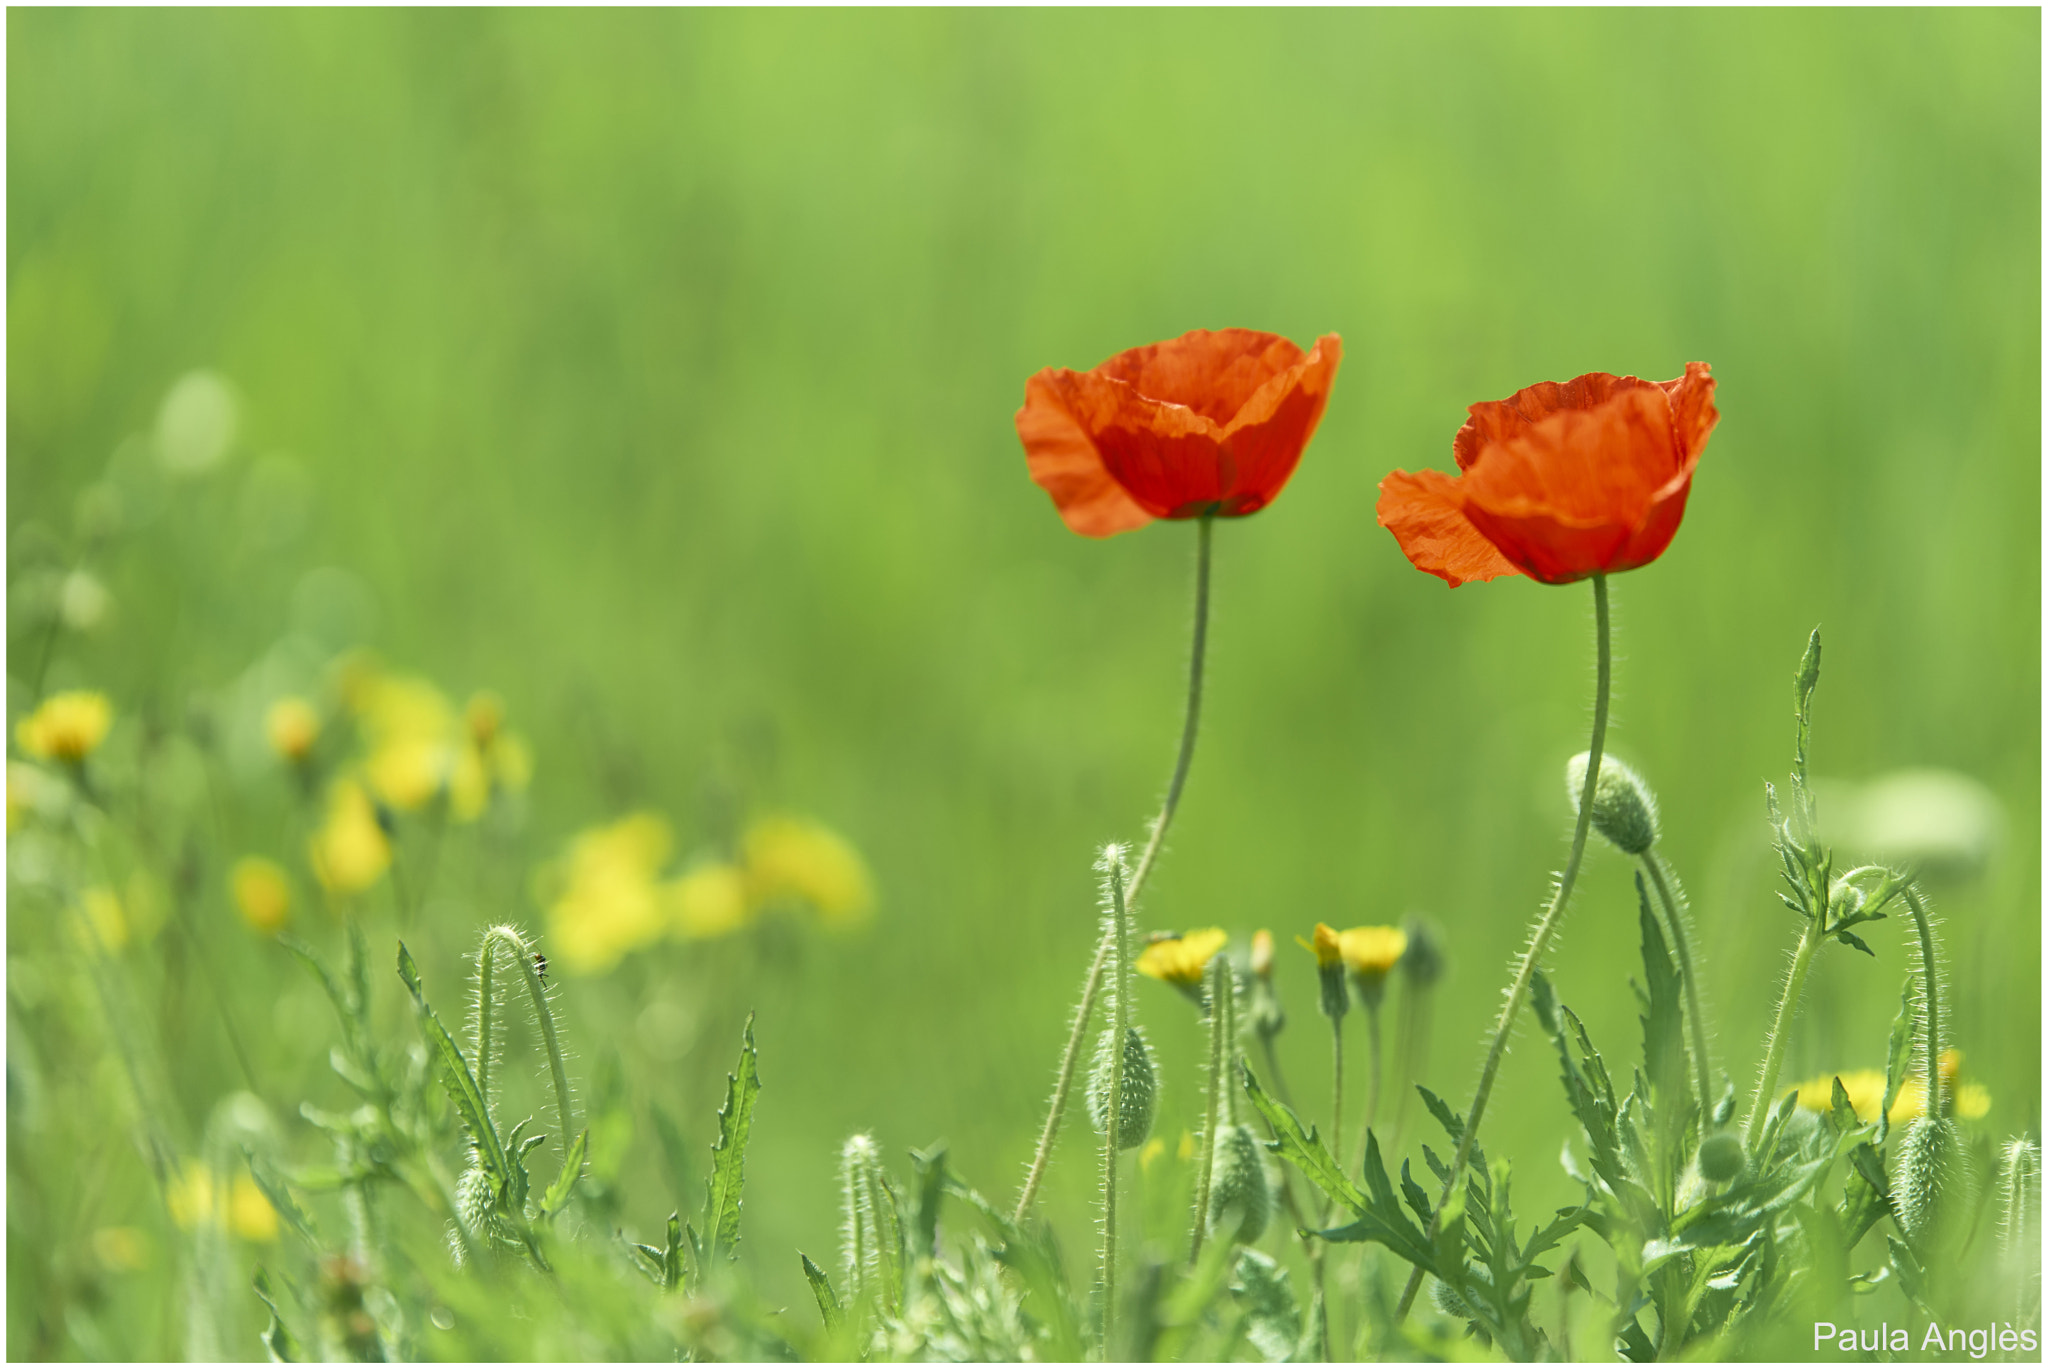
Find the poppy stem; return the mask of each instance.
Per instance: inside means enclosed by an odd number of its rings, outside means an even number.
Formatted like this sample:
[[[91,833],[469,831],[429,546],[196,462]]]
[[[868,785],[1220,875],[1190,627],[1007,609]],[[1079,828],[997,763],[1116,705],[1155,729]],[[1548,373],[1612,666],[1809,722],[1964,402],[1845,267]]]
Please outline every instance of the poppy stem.
[[[1206,977],[1209,1041],[1206,1108],[1197,1163],[1190,1259],[1191,1266],[1199,1259],[1205,1235],[1212,1182],[1220,1104],[1227,1086],[1225,1038],[1228,1027],[1226,997],[1229,993],[1225,978],[1230,972],[1227,957],[1219,953],[1210,962]]]
[[[1592,575],[1596,623],[1596,692],[1587,767],[1568,859],[1549,904],[1538,921],[1519,960],[1495,1027],[1471,1107],[1465,1117],[1458,1145],[1430,1223],[1429,1240],[1433,1247],[1440,1225],[1444,1205],[1462,1181],[1514,1022],[1526,997],[1542,955],[1554,935],[1575,884],[1584,853],[1607,729],[1611,683],[1611,633],[1608,589],[1604,572]],[[1418,1266],[1411,1275],[1395,1312],[1396,1325],[1406,1316],[1420,1288],[1423,1272]]]
[[[1753,1099],[1744,1134],[1745,1149],[1753,1149],[1757,1146],[1781,1070],[1791,1017],[1802,995],[1803,985],[1815,953],[1824,937],[1821,929],[1822,917],[1810,917],[1803,931],[1784,985],[1771,1031],[1764,1065]]]
[[[1150,836],[1125,892],[1126,906],[1134,910],[1174,815],[1189,771],[1199,724],[1209,610],[1214,515],[1203,515],[1198,523],[1194,617],[1186,711],[1176,762],[1161,811],[1153,823]],[[1099,944],[1084,983],[1083,991],[1061,1060],[1045,1124],[1012,1220],[1021,1222],[1035,1198],[1049,1160],[1065,1110],[1096,999],[1113,947],[1112,938],[1106,934]]]
[[[1333,1015],[1330,1019],[1333,1034],[1332,1081],[1331,1150],[1339,1168],[1344,1166],[1344,1153],[1342,1123],[1343,1114],[1344,1048],[1341,1017]]]
[[[1918,932],[1925,1035],[1926,1069],[1926,1090],[1925,1115],[1930,1118],[1942,1117],[1941,1034],[1938,963],[1931,919],[1916,888],[1908,883],[1902,891]]]
[[[1690,952],[1690,936],[1679,899],[1674,892],[1663,862],[1653,849],[1645,849],[1641,859],[1665,912],[1665,918],[1684,988],[1691,1028],[1701,1122],[1703,1129],[1712,1114],[1711,1077],[1704,1020]]]
[[[1376,1118],[1382,1083],[1382,1040],[1379,1003],[1374,1002],[1367,1005],[1369,1064],[1369,1080],[1364,1132],[1369,1135]]]
[[[1123,883],[1121,851],[1110,859],[1108,875],[1113,909],[1109,935],[1113,948],[1111,1064],[1105,1122],[1102,1257],[1103,1308],[1101,1358],[1106,1363],[1118,1358],[1115,1352],[1118,1160],[1122,1145],[1122,1127],[1125,1104],[1124,1079],[1128,1053],[1126,1047],[1129,1024],[1128,903]]]

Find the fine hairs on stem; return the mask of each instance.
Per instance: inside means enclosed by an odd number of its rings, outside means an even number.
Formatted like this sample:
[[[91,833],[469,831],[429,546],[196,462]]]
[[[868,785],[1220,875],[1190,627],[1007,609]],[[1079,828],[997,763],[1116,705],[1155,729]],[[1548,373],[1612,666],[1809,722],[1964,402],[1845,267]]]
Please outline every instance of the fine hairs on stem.
[[[1206,1112],[1199,1144],[1190,1263],[1199,1258],[1206,1230],[1214,1163],[1214,1153],[1223,1098],[1228,1089],[1229,1067],[1225,1033],[1230,1029],[1227,1004],[1231,993],[1227,976],[1231,973],[1226,955],[1220,953],[1211,958],[1205,977],[1209,1039]]]
[[[1611,634],[1608,589],[1604,572],[1592,576],[1596,624],[1596,690],[1587,769],[1567,863],[1558,880],[1551,901],[1536,924],[1518,962],[1494,1028],[1474,1098],[1464,1120],[1461,1136],[1431,1219],[1428,1236],[1434,1243],[1447,1200],[1462,1181],[1484,1112],[1519,1009],[1529,993],[1531,980],[1567,906],[1584,854],[1605,741],[1611,685]],[[1424,1276],[1419,1267],[1412,1272],[1396,1310],[1395,1323],[1403,1319],[1412,1306]]]
[[[1115,1358],[1117,1209],[1119,1152],[1122,1148],[1126,1106],[1127,1037],[1131,1029],[1129,1003],[1128,908],[1124,883],[1123,847],[1113,845],[1105,849],[1102,860],[1110,901],[1107,933],[1112,949],[1110,1010],[1112,1026],[1104,1147],[1102,1265],[1103,1311],[1102,1356],[1105,1361]]]
[[[1162,808],[1152,824],[1147,844],[1124,892],[1126,904],[1134,907],[1160,852],[1184,788],[1198,734],[1209,609],[1214,515],[1205,515],[1198,520],[1194,615],[1186,708],[1177,757]],[[1100,941],[1089,970],[1060,1063],[1046,1120],[1012,1219],[1021,1222],[1033,1202],[1044,1175],[1071,1092],[1072,1085],[1103,974],[1112,950],[1107,934]]]
[[[496,1027],[503,997],[513,990],[498,970],[497,957],[501,952],[524,981],[537,1030],[541,1037],[558,1112],[559,1141],[565,1151],[572,1137],[573,1108],[557,1023],[537,964],[533,945],[514,927],[499,924],[484,931],[478,955],[473,1030],[478,1090],[490,1104],[493,1068],[502,1050]]]

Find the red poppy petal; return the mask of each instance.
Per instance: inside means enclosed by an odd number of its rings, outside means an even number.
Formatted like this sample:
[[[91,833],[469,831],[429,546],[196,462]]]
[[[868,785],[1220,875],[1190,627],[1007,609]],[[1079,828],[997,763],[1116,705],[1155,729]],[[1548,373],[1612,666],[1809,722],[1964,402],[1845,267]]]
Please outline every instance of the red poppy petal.
[[[1230,422],[1263,386],[1276,376],[1298,366],[1304,358],[1300,349],[1283,336],[1252,330],[1234,328],[1218,330],[1195,330],[1178,338],[1125,351],[1098,366],[1092,373],[1122,382],[1149,399],[1190,408],[1220,427]]]
[[[1442,577],[1451,586],[1524,573],[1483,536],[1465,514],[1458,480],[1432,469],[1412,474],[1397,470],[1380,482],[1381,495],[1377,505],[1378,522],[1392,533],[1416,568]]]
[[[1030,478],[1051,496],[1059,514],[1070,530],[1085,536],[1104,537],[1143,526],[1154,519],[1111,476],[1096,448],[1069,409],[1057,383],[1058,372],[1049,368],[1027,381],[1025,405],[1016,413],[1015,425],[1026,451]]]
[[[1050,380],[1061,391],[1069,412],[1099,453],[1104,469],[1135,504],[1153,517],[1168,517],[1189,506],[1208,507],[1221,503],[1231,491],[1237,470],[1222,446],[1220,427],[1194,408],[1160,401],[1098,370],[1084,373],[1058,372]]]
[[[1719,416],[1713,402],[1715,383],[1708,363],[1693,362],[1687,364],[1684,376],[1659,386],[1666,392],[1672,406],[1674,429],[1682,456],[1696,458],[1704,449]]]
[[[1579,376],[1568,382],[1541,382],[1523,389],[1506,400],[1481,402],[1468,407],[1469,418],[1454,436],[1454,455],[1461,471],[1469,469],[1487,447],[1520,436],[1538,424],[1560,413],[1595,409],[1628,389],[1661,388],[1635,378],[1596,372]]]
[[[1247,403],[1225,430],[1224,440],[1237,465],[1236,481],[1227,511],[1234,514],[1253,513],[1276,497],[1292,474],[1321,420],[1342,354],[1342,338],[1334,334],[1323,336],[1299,363],[1268,381]]]

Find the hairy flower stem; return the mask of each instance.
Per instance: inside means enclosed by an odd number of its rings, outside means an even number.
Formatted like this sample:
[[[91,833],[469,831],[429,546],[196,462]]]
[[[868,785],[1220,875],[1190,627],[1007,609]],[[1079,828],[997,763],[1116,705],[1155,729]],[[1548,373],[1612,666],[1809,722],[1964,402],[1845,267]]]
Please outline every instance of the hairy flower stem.
[[[1210,595],[1209,591],[1212,554],[1213,516],[1205,515],[1198,522],[1194,618],[1186,709],[1177,758],[1161,811],[1152,824],[1150,836],[1126,891],[1126,901],[1133,908],[1149,876],[1178,805],[1191,762],[1199,724]],[[1057,1137],[1105,968],[1113,948],[1106,935],[1096,950],[1062,1057],[1045,1124],[1012,1220],[1021,1222],[1036,1196]]]
[[[1518,962],[1492,1036],[1471,1107],[1465,1116],[1462,1134],[1432,1216],[1428,1236],[1433,1246],[1445,1205],[1462,1180],[1516,1016],[1528,994],[1535,971],[1560,922],[1577,877],[1585,849],[1608,720],[1611,683],[1611,634],[1608,590],[1604,572],[1592,576],[1596,624],[1596,689],[1587,767],[1568,859],[1548,906],[1540,918]],[[1396,1326],[1407,1315],[1420,1288],[1424,1272],[1418,1267],[1412,1273],[1395,1312]]]
[[[1121,1147],[1121,1126],[1125,1104],[1123,1080],[1127,1053],[1125,1045],[1129,1028],[1128,906],[1123,881],[1123,868],[1120,854],[1111,857],[1108,870],[1112,905],[1112,921],[1108,938],[1112,946],[1111,1065],[1104,1143],[1102,1265],[1103,1308],[1101,1358],[1107,1363],[1117,1358],[1115,1347],[1118,1159]]]
[[[1369,1080],[1364,1129],[1369,1134],[1376,1119],[1382,1084],[1382,1039],[1379,1003],[1372,1003],[1365,1009],[1368,1027]]]
[[[1819,915],[1808,920],[1786,979],[1770,1034],[1766,1057],[1745,1126],[1744,1147],[1754,1156],[1776,1088],[1784,1056],[1790,1021],[1799,1001],[1813,957],[1824,938]]]
[[[1332,1153],[1340,1170],[1344,1164],[1344,1153],[1342,1123],[1343,1117],[1344,1047],[1341,1017],[1332,1016],[1330,1020],[1332,1031],[1332,1090],[1331,1145]]]
[[[546,1054],[557,1105],[560,1143],[565,1152],[572,1138],[571,1125],[573,1114],[564,1060],[555,1019],[533,957],[533,946],[515,928],[501,925],[486,929],[479,949],[477,1020],[475,1033],[477,1085],[480,1093],[489,1104],[495,1004],[494,982],[495,952],[502,948],[522,973]]]
[[[1904,897],[1916,925],[1919,941],[1923,1003],[1925,1020],[1926,1092],[1925,1115],[1930,1118],[1942,1117],[1941,1032],[1938,967],[1931,920],[1916,888],[1909,884],[1904,889]]]
[[[1210,961],[1206,976],[1208,1023],[1210,1029],[1206,1110],[1199,1145],[1190,1264],[1199,1259],[1207,1225],[1220,1107],[1226,1087],[1227,1055],[1224,1036],[1228,1029],[1227,976],[1230,972],[1226,957],[1219,953]]]
[[[1661,858],[1651,849],[1643,852],[1641,860],[1665,912],[1665,919],[1685,991],[1687,1011],[1690,1019],[1701,1124],[1703,1130],[1712,1114],[1711,1078],[1704,1021],[1690,953],[1690,939],[1683,913],[1675,897]]]

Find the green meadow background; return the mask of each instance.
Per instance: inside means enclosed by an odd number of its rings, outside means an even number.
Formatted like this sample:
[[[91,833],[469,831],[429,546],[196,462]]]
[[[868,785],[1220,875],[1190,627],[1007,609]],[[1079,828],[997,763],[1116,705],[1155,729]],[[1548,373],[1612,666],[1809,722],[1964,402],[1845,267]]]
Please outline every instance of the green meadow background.
[[[644,1240],[679,1201],[649,1118],[674,1113],[701,1161],[746,1009],[757,1008],[763,1091],[749,1164],[743,1256],[772,1300],[810,1316],[795,1251],[834,1263],[838,1144],[871,1128],[892,1156],[944,1137],[956,1170],[994,1196],[1020,1182],[1094,934],[1094,848],[1141,836],[1170,766],[1183,694],[1193,527],[1166,523],[1097,543],[1068,534],[1027,475],[1011,420],[1028,374],[1205,326],[1345,338],[1327,417],[1287,491],[1267,512],[1218,527],[1207,713],[1184,806],[1140,919],[1146,927],[1273,928],[1291,1024],[1280,1044],[1297,1094],[1321,1099],[1329,1050],[1297,932],[1428,914],[1447,936],[1428,1081],[1465,1100],[1508,963],[1566,848],[1565,757],[1585,747],[1592,677],[1590,593],[1514,580],[1453,590],[1410,567],[1372,512],[1388,470],[1445,467],[1466,404],[1597,368],[1661,379],[1711,361],[1722,413],[1679,536],[1659,562],[1617,579],[1615,750],[1651,777],[1693,906],[1720,1051],[1746,1097],[1795,924],[1774,896],[1762,788],[1791,765],[1791,677],[1809,629],[1825,631],[1814,769],[1844,782],[1930,765],[1977,777],[2003,804],[2006,837],[1982,877],[1938,888],[1966,1071],[1992,1091],[1995,1136],[2040,1132],[2040,13],[1934,12],[10,12],[7,21],[7,517],[10,584],[77,554],[77,506],[187,371],[216,369],[242,398],[240,439],[220,470],[170,491],[158,520],[87,562],[114,595],[104,626],[59,644],[49,683],[106,689],[129,727],[208,699],[247,726],[280,641],[361,642],[456,694],[494,687],[537,754],[522,864],[488,886],[450,876],[409,938],[444,1015],[458,1012],[464,956],[485,919],[540,923],[528,875],[580,828],[646,807],[668,815],[687,851],[736,803],[815,813],[866,853],[881,895],[872,925],[848,936],[783,924],[737,944],[657,946],[559,998],[581,1074],[615,1069],[634,1111],[625,1187]],[[103,1035],[50,1025],[9,961],[8,1346],[11,1354],[178,1354],[179,1240],[141,1163]],[[215,862],[180,932],[127,952],[166,1047],[184,1141],[244,1079],[191,961],[212,962],[289,1155],[326,1159],[298,1104],[353,1105],[325,1063],[334,1021],[303,971],[235,921]],[[1596,850],[1550,967],[1610,1051],[1634,1045],[1635,905],[1628,864]],[[1879,1065],[1908,958],[1895,923],[1876,927],[1876,963],[1837,947],[1820,956],[1786,1076]],[[1486,1123],[1528,1213],[1571,1198],[1556,1152],[1570,1125],[1548,1058],[1525,1028]],[[1199,1111],[1195,1014],[1163,985],[1139,985],[1162,1064],[1169,1140]],[[1076,1265],[1092,1237],[1093,1148],[1070,1127],[1046,1193]],[[276,777],[250,776],[227,819],[237,847],[292,860]],[[25,1108],[17,1077],[106,1077],[95,1117]],[[9,723],[28,706],[41,623],[11,600]],[[89,1237],[108,1223],[153,1233],[147,1270],[100,1272]],[[376,987],[394,1042],[409,1037],[380,914]],[[331,948],[340,934],[301,901],[298,929]]]

